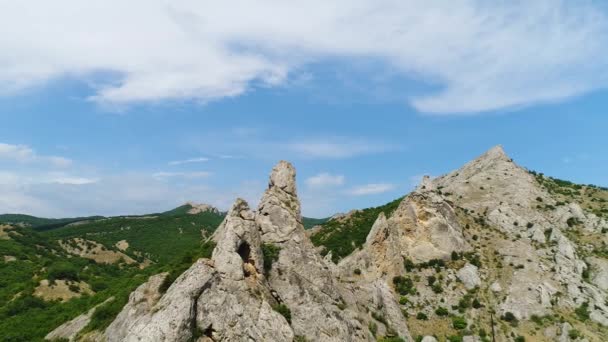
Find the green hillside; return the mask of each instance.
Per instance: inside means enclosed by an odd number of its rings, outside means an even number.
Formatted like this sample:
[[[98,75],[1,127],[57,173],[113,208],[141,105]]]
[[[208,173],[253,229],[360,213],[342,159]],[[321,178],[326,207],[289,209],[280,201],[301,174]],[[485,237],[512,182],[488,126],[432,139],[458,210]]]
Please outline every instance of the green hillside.
[[[208,255],[210,248],[203,244],[203,238],[209,236],[223,220],[223,215],[206,212],[194,215],[185,214],[183,210],[173,210],[163,214],[127,217],[104,218],[63,226],[49,230],[37,231],[33,228],[15,226],[6,230],[7,234],[0,242],[0,333],[2,341],[41,341],[47,333],[62,323],[75,317],[112,296],[115,300],[103,306],[98,317],[91,322],[91,327],[107,325],[128,299],[129,293],[151,275],[166,271],[183,270],[199,257]],[[84,239],[88,245],[101,244],[104,251],[111,253],[121,253],[137,261],[129,265],[124,259],[108,264],[71,254],[64,250],[58,241],[74,241],[73,238]],[[43,300],[37,293],[42,286],[41,280],[48,280],[53,284],[64,282],[82,296],[62,302],[55,300]],[[115,244],[124,240],[129,246],[122,252]],[[94,292],[88,295],[79,284],[89,287]],[[38,220],[31,223],[39,224],[44,221]]]
[[[98,264],[90,260],[70,255],[63,250],[56,241],[47,238],[29,228],[15,228],[9,235],[10,239],[0,239],[0,258],[4,259],[0,266],[0,330],[3,341],[41,341],[48,332],[64,322],[75,317],[112,296],[116,298],[115,305],[125,303],[130,292],[150,275],[159,271],[162,265],[154,265],[141,271],[137,265],[117,264]],[[77,284],[86,283],[95,294],[85,295],[63,302],[55,300],[44,300],[34,294],[42,279],[52,283],[59,281],[69,282],[75,293],[82,291]]]
[[[80,225],[68,226],[41,233],[46,237],[55,240],[79,237],[99,242],[106,246],[114,246],[118,241],[126,240],[130,247],[124,252],[135,259],[140,258],[134,252],[140,252],[147,258],[155,262],[167,263],[182,255],[186,251],[192,250],[198,246],[202,238],[208,236],[223,221],[223,216],[208,212],[195,215],[169,215],[134,217],[119,217],[100,220]]]
[[[324,246],[325,250],[321,253],[325,255],[331,250],[333,262],[337,262],[342,258],[350,254],[357,248],[361,247],[365,241],[367,236],[378,216],[383,211],[388,217],[399,205],[403,198],[399,198],[381,206],[355,211],[347,217],[329,220],[322,224],[322,229],[312,235],[311,240],[315,246]]]

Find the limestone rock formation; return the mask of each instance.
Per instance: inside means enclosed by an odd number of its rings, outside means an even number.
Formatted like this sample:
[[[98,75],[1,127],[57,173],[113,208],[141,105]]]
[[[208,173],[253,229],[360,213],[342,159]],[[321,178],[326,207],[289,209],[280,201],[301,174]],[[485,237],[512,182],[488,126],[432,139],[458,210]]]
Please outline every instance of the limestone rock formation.
[[[256,212],[251,211],[245,201],[238,199],[212,237],[216,244],[211,260],[201,259],[175,280],[164,294],[160,291],[166,275],[162,274],[151,278],[131,295],[129,302],[105,332],[105,341],[189,341],[195,339],[202,341],[291,341],[296,338],[311,341],[375,341],[368,323],[373,320],[367,308],[374,307],[386,317],[385,324],[380,323],[380,332],[384,334],[396,334],[409,341],[411,338],[394,294],[384,280],[355,287],[341,283],[334,271],[336,267],[318,253],[306,235],[300,218],[300,207],[295,184],[295,169],[288,162],[281,162],[272,170],[269,185]],[[263,255],[270,250],[276,252],[275,256]]]

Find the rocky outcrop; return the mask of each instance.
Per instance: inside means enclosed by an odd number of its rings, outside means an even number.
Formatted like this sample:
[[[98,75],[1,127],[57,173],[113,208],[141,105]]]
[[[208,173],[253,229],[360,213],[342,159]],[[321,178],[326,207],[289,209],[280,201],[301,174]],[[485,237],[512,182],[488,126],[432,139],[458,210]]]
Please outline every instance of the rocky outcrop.
[[[339,265],[345,275],[352,274],[355,269],[363,270],[366,277],[373,279],[402,274],[404,269],[404,258],[416,263],[426,262],[435,259],[449,259],[453,251],[458,253],[472,250],[469,244],[464,238],[462,229],[450,204],[425,186],[421,186],[414,192],[406,197],[395,211],[388,219],[383,212],[379,215],[370,232],[362,249],[343,259]]]
[[[210,260],[201,259],[175,280],[164,294],[160,292],[166,275],[154,276],[131,295],[129,302],[105,332],[106,341],[189,341],[195,339],[202,341],[291,341],[295,338],[311,341],[371,341],[376,340],[366,324],[373,319],[366,308],[374,307],[388,319],[386,325],[380,324],[385,334],[390,329],[409,341],[411,337],[393,292],[383,280],[353,288],[340,283],[334,272],[335,268],[317,252],[305,233],[300,216],[300,207],[295,184],[295,169],[288,162],[281,162],[273,168],[268,187],[256,212],[251,211],[245,201],[238,199],[212,237],[216,245]],[[274,256],[263,256],[273,250]]]
[[[481,280],[478,273],[478,268],[471,264],[467,264],[457,272],[458,279],[463,283],[466,289],[470,290],[475,288],[481,285]]]
[[[164,295],[159,292],[162,276],[152,277],[149,282],[141,286],[131,295],[128,303],[112,324],[107,329],[105,335],[108,342],[119,341],[190,341],[197,333],[194,317],[196,313],[196,304],[199,297],[219,277],[209,260],[201,259],[175,280]]]

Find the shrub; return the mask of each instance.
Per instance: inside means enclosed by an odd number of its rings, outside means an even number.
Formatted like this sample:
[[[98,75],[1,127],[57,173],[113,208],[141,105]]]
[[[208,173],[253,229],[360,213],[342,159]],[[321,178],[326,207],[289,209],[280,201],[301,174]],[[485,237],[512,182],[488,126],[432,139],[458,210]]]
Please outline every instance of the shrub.
[[[581,223],[579,221],[578,219],[574,217],[571,217],[567,219],[567,222],[566,222],[569,227],[572,227]]]
[[[277,304],[279,305],[274,305],[272,308],[277,312],[283,316],[287,320],[290,325],[291,323],[291,312],[289,308],[286,305],[282,304]]]
[[[482,307],[482,306],[478,299],[476,298],[475,298],[472,303],[472,307],[476,309],[478,309]]]
[[[415,267],[415,265],[410,259],[404,258],[404,266],[406,270],[408,273],[412,271]]]
[[[517,336],[514,341],[517,342],[525,342],[525,337],[523,336]]]
[[[513,313],[509,312],[507,312],[500,318],[503,320],[509,322],[512,326],[516,326],[518,324],[518,320]]]
[[[534,225],[535,224],[530,222],[528,223],[527,223],[526,227],[529,229],[533,227]]]
[[[373,336],[376,336],[377,332],[377,324],[375,322],[371,322],[368,324],[368,328],[370,332],[371,332]]]
[[[448,336],[447,339],[450,342],[462,342],[463,340],[462,336],[458,335],[451,335],[453,336]]]
[[[48,279],[52,282],[57,279],[62,279],[75,281],[79,281],[78,269],[75,265],[65,262],[56,263],[49,267],[48,272]]]
[[[432,286],[432,288],[433,292],[437,294],[442,293],[443,291],[441,284],[437,283]]]
[[[407,297],[405,296],[401,296],[399,300],[399,304],[402,305],[406,305],[409,301]]]
[[[454,261],[459,260],[461,258],[460,254],[455,251],[452,251],[451,256],[451,260]]]
[[[446,308],[442,307],[438,307],[435,311],[435,314],[439,316],[446,316],[450,313],[449,312]]]
[[[580,337],[581,337],[581,335],[579,331],[575,329],[571,329],[568,333],[569,338],[574,340]]]
[[[108,284],[105,282],[101,280],[94,280],[90,282],[91,288],[94,292],[100,292],[108,288]]]
[[[422,312],[418,312],[416,316],[416,319],[421,320],[428,320],[428,316],[424,313]]]
[[[580,304],[582,305],[575,309],[575,313],[579,319],[579,320],[584,321],[588,320],[590,317],[590,313],[588,309],[588,302],[584,302],[586,303]]]
[[[414,292],[415,291],[413,282],[410,278],[406,278],[401,276],[397,276],[393,278],[393,283],[397,292],[402,295],[406,295]]]
[[[462,330],[466,328],[467,326],[467,322],[465,318],[464,317],[456,316],[452,318],[452,324],[454,328],[458,330]]]
[[[261,248],[262,250],[263,257],[264,263],[264,270],[266,275],[268,275],[272,268],[274,262],[278,260],[280,251],[280,247],[277,246],[273,244],[262,244]]]
[[[355,275],[361,275],[361,270],[358,268],[357,268],[353,271]]]

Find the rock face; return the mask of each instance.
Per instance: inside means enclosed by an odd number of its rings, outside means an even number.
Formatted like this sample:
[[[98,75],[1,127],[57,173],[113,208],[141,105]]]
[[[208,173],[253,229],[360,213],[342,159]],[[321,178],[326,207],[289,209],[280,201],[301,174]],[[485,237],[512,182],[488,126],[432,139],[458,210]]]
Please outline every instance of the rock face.
[[[380,323],[379,332],[398,335],[408,341],[412,340],[392,289],[382,280],[354,287],[341,283],[334,272],[335,266],[318,254],[307,236],[302,225],[295,183],[295,169],[288,162],[279,162],[272,171],[268,187],[256,211],[251,211],[245,201],[238,199],[212,237],[216,244],[211,260],[201,259],[175,280],[165,293],[160,293],[166,274],[156,275],[132,293],[129,302],[105,332],[104,339],[109,341],[291,341],[295,339],[311,341],[376,341],[368,323],[373,320],[366,308],[373,307],[386,317],[386,324]],[[263,255],[274,250],[274,256]]]
[[[428,188],[421,186],[403,200],[390,218],[381,213],[372,228],[362,249],[354,253],[341,261],[339,266],[348,274],[352,274],[355,269],[366,270],[365,274],[373,279],[387,275],[391,276],[403,273],[404,265],[404,258],[411,260],[416,263],[425,262],[435,259],[450,259],[452,252],[468,252],[471,248],[465,239],[461,228],[451,205]]]

